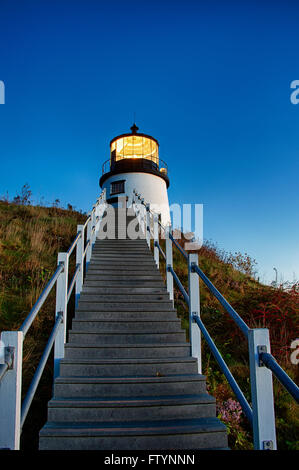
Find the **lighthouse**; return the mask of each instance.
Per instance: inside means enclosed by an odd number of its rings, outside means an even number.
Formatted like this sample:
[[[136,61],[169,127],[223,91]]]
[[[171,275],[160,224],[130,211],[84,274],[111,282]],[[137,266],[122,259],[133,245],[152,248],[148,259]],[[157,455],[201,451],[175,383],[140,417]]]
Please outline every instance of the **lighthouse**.
[[[110,158],[104,162],[99,183],[101,188],[106,190],[107,203],[117,208],[119,198],[127,200],[127,208],[132,205],[133,192],[134,190],[141,195],[145,202],[150,204],[152,210],[160,215],[162,225],[168,225],[171,221],[167,189],[169,185],[168,168],[166,164],[159,156],[159,142],[152,136],[138,132],[139,129],[134,122],[131,128],[131,133],[123,134],[113,138],[110,142]]]

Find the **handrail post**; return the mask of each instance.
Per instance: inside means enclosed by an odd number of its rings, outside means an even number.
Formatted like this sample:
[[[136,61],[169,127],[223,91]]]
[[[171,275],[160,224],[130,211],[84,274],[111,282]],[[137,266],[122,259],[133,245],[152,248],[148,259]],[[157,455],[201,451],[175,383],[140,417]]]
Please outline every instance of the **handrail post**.
[[[96,206],[93,206],[93,209],[91,213],[91,231],[92,229],[91,236],[91,246],[92,248],[94,244],[96,239]]]
[[[169,267],[173,267],[173,254],[172,241],[169,236],[169,235],[171,231],[171,225],[167,225],[165,229],[165,235],[166,257],[166,280],[167,290],[169,294],[170,300],[174,301],[173,288],[173,278],[172,274],[169,269]]]
[[[140,206],[141,212],[141,229],[145,237],[146,237],[146,210],[144,204],[144,198],[140,198],[141,208]]]
[[[276,438],[273,391],[272,372],[266,367],[260,363],[259,354],[262,351],[270,352],[269,330],[264,327],[259,329],[249,329],[248,334],[248,340],[250,367],[250,373],[251,391],[253,415],[253,427],[254,449],[257,450],[277,449]]]
[[[59,375],[60,361],[64,356],[64,345],[66,341],[67,308],[67,301],[68,279],[68,258],[69,258],[67,253],[58,253],[58,264],[62,263],[64,264],[64,268],[57,280],[56,289],[56,313],[55,318],[56,320],[60,312],[63,316],[62,324],[61,322],[55,341],[54,348],[54,379]]]
[[[6,448],[12,450],[19,450],[20,446],[21,422],[21,399],[22,379],[23,331],[3,331],[1,334],[1,340],[3,343],[6,350],[9,350],[12,357],[12,363],[1,380],[0,393],[0,424],[0,448]]]
[[[150,240],[151,236],[150,227],[150,204],[146,204],[146,238],[147,243],[150,249]]]
[[[75,287],[75,303],[76,307],[77,307],[79,299],[83,284],[84,270],[84,262],[83,258],[84,250],[84,225],[77,225],[77,233],[81,232],[81,236],[78,241],[77,243],[76,250],[76,265],[80,263],[80,270],[77,277]]]
[[[193,315],[200,317],[200,304],[199,281],[198,274],[193,270],[193,266],[198,266],[198,253],[188,253],[188,278],[189,300],[189,335],[191,350],[191,356],[197,358],[198,366],[198,373],[202,374],[201,339],[201,334],[200,329],[193,318]]]
[[[159,267],[159,249],[157,244],[159,243],[159,232],[158,219],[158,215],[156,212],[153,217],[153,222],[154,228],[153,226],[154,232],[154,259],[158,269]]]
[[[86,271],[88,268],[91,257],[92,249],[92,235],[91,237],[92,229],[92,215],[90,212],[90,218],[87,224],[87,242],[90,241],[89,245],[87,249],[86,256]]]

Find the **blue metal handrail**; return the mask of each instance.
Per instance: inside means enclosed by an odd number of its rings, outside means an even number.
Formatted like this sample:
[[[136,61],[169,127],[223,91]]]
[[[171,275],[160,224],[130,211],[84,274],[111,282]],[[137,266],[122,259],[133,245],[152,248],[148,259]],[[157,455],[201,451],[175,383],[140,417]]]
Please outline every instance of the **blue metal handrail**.
[[[290,378],[286,373],[280,366],[276,361],[274,357],[270,353],[264,352],[259,353],[259,358],[265,366],[271,370],[279,381],[286,389],[290,393],[297,403],[299,403],[299,388]]]
[[[171,273],[183,296],[187,304],[189,305],[189,297],[183,286],[174,270],[173,270],[172,266],[168,265],[167,268],[168,272],[172,272]]]
[[[221,369],[234,392],[238,399],[243,410],[251,425],[252,425],[252,410],[250,406],[243,393],[239,387],[235,379],[231,373],[227,365],[223,359],[220,353],[212,339],[209,334],[202,321],[198,315],[193,315],[192,317],[199,327],[213,354],[217,362]]]
[[[54,342],[58,332],[59,331],[59,327],[63,319],[63,314],[59,313],[45,348],[43,354],[30,385],[25,398],[22,404],[21,413],[21,429],[23,425],[26,418],[37,388],[45,366],[50,353]]]
[[[188,259],[188,255],[185,250],[181,247],[177,241],[176,241],[171,233],[169,233],[169,237],[175,245],[185,258],[187,261]]]
[[[19,331],[22,331],[24,336],[25,336],[31,325],[41,308],[44,303],[57,280],[64,268],[64,264],[60,263],[57,268],[53,275],[47,284],[37,301],[19,329]]]
[[[159,243],[157,242],[155,242],[155,246],[159,249],[159,251],[163,257],[164,259],[165,260],[166,260],[166,256]]]
[[[197,265],[192,265],[192,271],[197,273],[204,282],[208,288],[219,301],[235,322],[239,327],[246,337],[247,339],[248,335],[249,328],[247,325],[233,308],[226,300],[207,277],[201,270]]]
[[[72,279],[69,286],[67,294],[67,302],[68,302],[71,296],[77,278],[81,269],[81,265],[79,262],[76,266],[76,268]]]

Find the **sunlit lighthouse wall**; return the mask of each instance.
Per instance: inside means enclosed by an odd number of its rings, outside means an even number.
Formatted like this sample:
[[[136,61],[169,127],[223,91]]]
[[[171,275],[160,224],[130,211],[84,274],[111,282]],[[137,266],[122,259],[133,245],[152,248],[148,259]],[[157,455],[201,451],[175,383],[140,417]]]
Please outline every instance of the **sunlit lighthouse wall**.
[[[100,185],[102,189],[106,189],[106,194],[107,202],[113,206],[117,206],[120,197],[126,197],[127,201],[127,207],[131,207],[134,188],[139,193],[146,203],[150,203],[153,211],[161,215],[161,221],[163,225],[171,223],[168,195],[167,190],[169,186],[169,182],[167,165],[159,156],[159,144],[157,140],[151,136],[137,132],[139,128],[134,124],[131,128],[131,133],[119,135],[111,140],[110,145],[110,159],[103,164]]]

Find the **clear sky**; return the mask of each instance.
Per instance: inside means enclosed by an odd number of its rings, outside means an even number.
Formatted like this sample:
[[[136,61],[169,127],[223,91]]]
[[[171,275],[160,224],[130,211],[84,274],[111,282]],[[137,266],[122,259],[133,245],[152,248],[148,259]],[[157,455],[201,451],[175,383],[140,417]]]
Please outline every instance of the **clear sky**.
[[[290,82],[299,79],[299,2],[283,0],[219,1],[162,0],[138,1],[63,0],[0,0],[0,79],[5,83],[5,104],[0,106],[0,193],[13,197],[26,182],[30,185],[36,202],[52,203],[57,197],[64,206],[69,203],[87,212],[99,194],[98,183],[102,162],[109,157],[109,142],[114,136],[129,131],[135,113],[140,131],[152,135],[160,141],[160,157],[168,162],[170,179],[169,198],[171,203],[202,203],[204,207],[204,237],[213,241],[227,251],[247,253],[257,260],[260,279],[269,282],[275,278],[273,267],[278,269],[278,280],[299,279],[299,105],[292,104]]]

